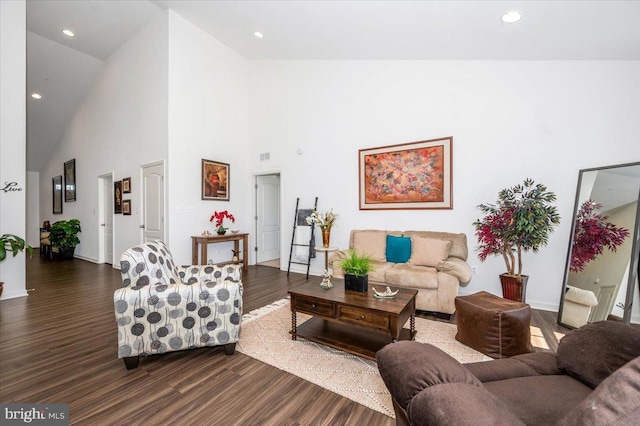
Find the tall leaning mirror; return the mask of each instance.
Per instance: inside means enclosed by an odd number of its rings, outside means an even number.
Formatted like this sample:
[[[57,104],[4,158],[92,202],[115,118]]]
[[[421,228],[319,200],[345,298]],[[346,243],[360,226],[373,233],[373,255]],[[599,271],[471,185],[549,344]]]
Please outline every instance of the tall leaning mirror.
[[[572,328],[577,328],[588,323],[610,319],[631,322],[634,291],[638,287],[640,210],[640,162],[580,170],[572,226],[558,317],[558,324]],[[633,322],[640,322],[635,316]]]

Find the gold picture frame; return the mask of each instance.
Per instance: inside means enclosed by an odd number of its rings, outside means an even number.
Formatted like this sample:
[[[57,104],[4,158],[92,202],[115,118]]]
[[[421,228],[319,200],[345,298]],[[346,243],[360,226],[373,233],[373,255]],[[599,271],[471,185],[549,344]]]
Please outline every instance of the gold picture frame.
[[[125,194],[131,193],[131,177],[127,177],[122,180],[122,192]]]
[[[230,201],[230,164],[210,160],[202,159],[201,180],[201,194],[202,200]]]
[[[453,209],[452,184],[452,136],[435,139],[359,150],[359,210],[392,209]]]

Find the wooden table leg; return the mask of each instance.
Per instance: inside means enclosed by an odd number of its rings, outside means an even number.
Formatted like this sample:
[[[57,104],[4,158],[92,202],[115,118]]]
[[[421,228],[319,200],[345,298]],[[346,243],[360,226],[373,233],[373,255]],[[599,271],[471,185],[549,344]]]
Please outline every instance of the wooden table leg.
[[[199,265],[206,265],[208,262],[208,243],[204,240],[201,244],[201,252],[200,263],[197,264]]]
[[[297,324],[296,311],[293,311],[292,314],[292,340],[297,340],[297,336],[296,334],[297,328]]]
[[[192,238],[192,265],[197,265],[198,263],[198,243],[196,238]]]
[[[416,331],[415,326],[415,317],[416,319],[415,313],[410,316],[410,330],[411,340],[414,340],[415,338]]]
[[[245,271],[248,271],[248,259],[249,255],[248,242],[248,235],[245,235],[243,239],[243,266]],[[238,243],[237,241],[236,244]]]

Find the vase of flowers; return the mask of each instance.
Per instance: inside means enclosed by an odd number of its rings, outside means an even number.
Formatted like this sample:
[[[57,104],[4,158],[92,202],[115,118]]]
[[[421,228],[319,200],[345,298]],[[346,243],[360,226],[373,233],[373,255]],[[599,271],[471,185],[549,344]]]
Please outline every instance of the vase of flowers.
[[[556,201],[556,195],[541,184],[537,184],[531,179],[526,179],[523,184],[504,189],[499,192],[498,199],[495,204],[482,204],[477,207],[486,215],[481,219],[477,220],[473,223],[479,243],[479,259],[484,262],[490,255],[503,256],[508,272],[499,276],[503,287],[503,297],[510,299],[525,302],[527,276],[522,274],[522,253],[529,251],[537,252],[539,248],[546,245],[550,234],[561,220],[556,208],[552,203]]]
[[[608,217],[595,212],[603,207],[600,204],[590,199],[584,202],[579,209],[576,219],[571,253],[570,270],[573,272],[579,272],[583,270],[589,262],[594,260],[603,253],[605,248],[615,252],[619,246],[623,244],[625,240],[630,234],[629,230],[625,228],[619,227],[608,221]]]
[[[330,247],[330,235],[331,229],[337,217],[337,216],[332,209],[328,212],[320,213],[318,211],[314,210],[311,215],[306,218],[307,225],[317,224],[320,228],[322,232],[323,247]]]
[[[210,222],[215,222],[216,232],[220,235],[224,235],[228,228],[224,227],[224,220],[227,219],[234,223],[235,223],[235,217],[226,210],[219,212],[214,212],[210,219]]]

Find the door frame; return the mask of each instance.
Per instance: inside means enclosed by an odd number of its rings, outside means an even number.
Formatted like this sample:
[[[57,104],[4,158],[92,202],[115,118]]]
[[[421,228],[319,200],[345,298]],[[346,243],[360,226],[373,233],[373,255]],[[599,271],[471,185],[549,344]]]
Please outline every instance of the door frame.
[[[250,250],[249,263],[253,265],[257,264],[257,253],[256,249],[258,232],[257,225],[257,219],[258,214],[257,207],[257,182],[258,176],[275,175],[279,175],[280,179],[279,192],[279,225],[280,233],[279,237],[280,245],[279,249],[280,253],[280,269],[282,269],[283,261],[283,224],[283,193],[282,189],[284,184],[284,174],[282,169],[271,169],[252,173],[251,186],[251,199],[253,216],[252,221],[253,238],[250,238]]]
[[[104,189],[106,180],[110,180],[112,187],[114,180],[114,172],[110,172],[98,176],[98,221],[97,225],[98,229],[98,263],[103,264],[105,263],[104,234],[101,224],[105,221]],[[112,256],[115,256],[115,226],[115,216],[113,212],[111,212],[112,218],[113,233],[112,234]],[[112,261],[112,267],[115,268],[116,262],[115,257]]]
[[[163,198],[164,236],[163,241],[168,245],[170,245],[169,230],[169,221],[167,213],[168,199],[168,189],[167,166],[165,160],[159,160],[146,163],[140,165],[139,176],[140,188],[138,201],[139,211],[139,242],[141,245],[144,241],[144,230],[141,225],[144,225],[144,190],[143,186],[144,182],[144,169],[152,166],[162,165],[163,173],[163,188],[164,194]]]

